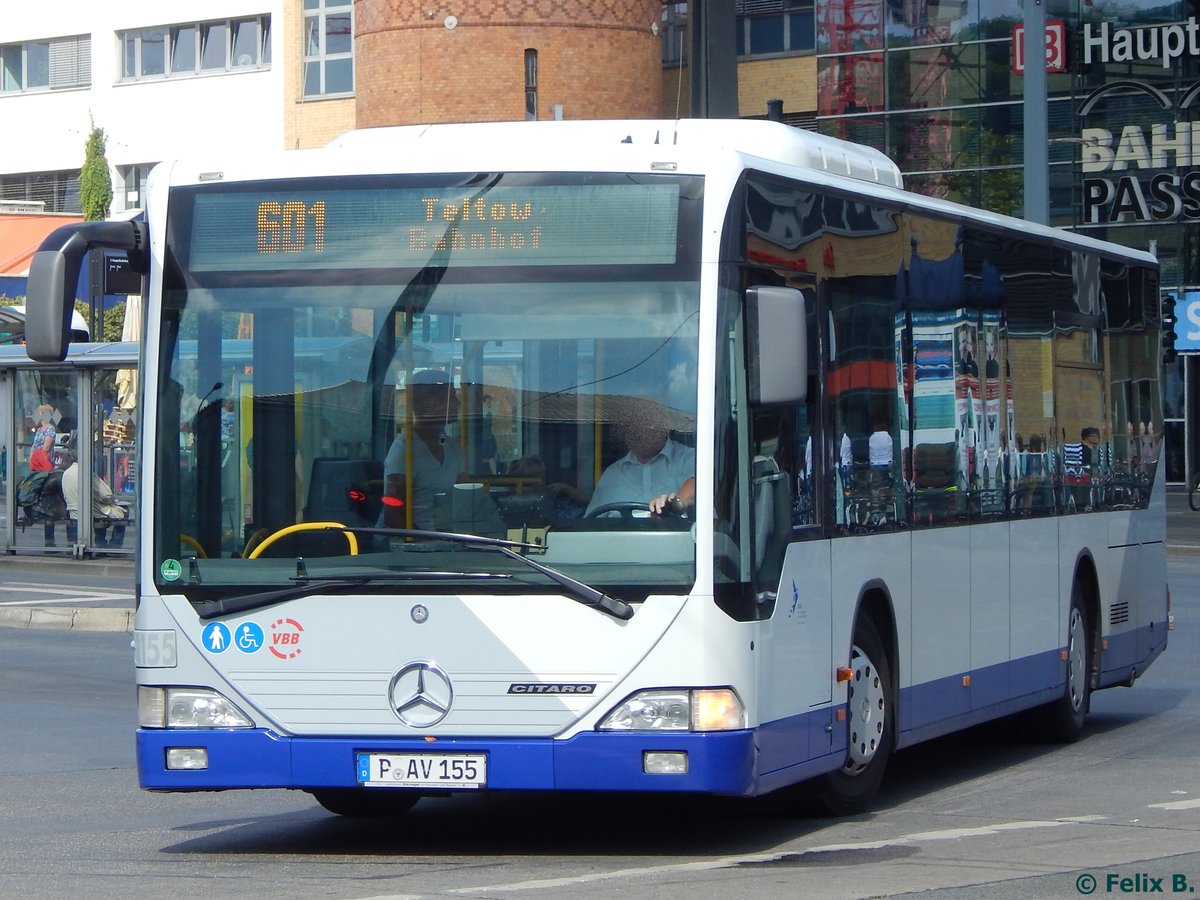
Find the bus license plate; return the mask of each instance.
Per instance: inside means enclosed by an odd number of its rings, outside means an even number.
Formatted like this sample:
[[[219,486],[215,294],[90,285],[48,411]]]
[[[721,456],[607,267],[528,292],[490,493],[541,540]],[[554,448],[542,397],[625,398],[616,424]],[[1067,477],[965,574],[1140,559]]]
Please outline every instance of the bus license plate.
[[[487,756],[481,753],[359,753],[357,757],[358,781],[365,786],[387,786],[405,788],[474,789],[485,787],[487,782]]]

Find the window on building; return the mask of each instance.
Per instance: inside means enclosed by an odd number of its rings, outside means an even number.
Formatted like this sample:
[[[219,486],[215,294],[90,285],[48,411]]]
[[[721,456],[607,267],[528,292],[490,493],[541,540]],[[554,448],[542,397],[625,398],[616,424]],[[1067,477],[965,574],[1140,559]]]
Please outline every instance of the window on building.
[[[9,93],[48,90],[60,88],[83,87],[90,85],[90,36],[84,35],[20,43],[0,45],[0,92]]]
[[[168,77],[185,77],[237,69],[260,69],[270,65],[270,15],[250,18],[207,22],[192,22],[127,31],[119,34],[122,51],[122,79],[127,81]]]
[[[688,57],[688,2],[665,2],[662,7],[660,33],[662,44],[662,57],[664,64],[671,65],[686,64]]]
[[[525,88],[525,120],[536,120],[538,111],[537,96],[537,49],[526,49],[524,53]]]
[[[170,59],[172,71],[193,71],[197,69],[198,56],[197,52],[198,44],[199,26],[195,24],[180,26],[171,27]]]
[[[140,45],[140,63],[138,73],[139,77],[154,76],[163,76],[166,71],[165,46],[165,30],[160,27],[139,32],[136,43]]]
[[[201,71],[209,71],[222,70],[226,67],[227,53],[227,29],[223,23],[215,23],[200,25],[200,32],[202,39],[202,46],[200,64]]]
[[[258,19],[249,19],[232,22],[230,28],[231,54],[231,64],[235,67],[258,66],[262,60],[264,46],[263,35],[260,29],[260,23]]]
[[[0,177],[0,199],[7,200],[38,201],[44,203],[45,212],[66,213],[80,213],[81,207],[78,169],[60,171],[4,175]]]
[[[813,51],[815,47],[815,24],[813,0],[738,0],[735,7],[737,16],[737,52],[739,56],[748,56]]]
[[[350,94],[354,91],[353,29],[353,0],[304,0],[303,55],[303,97],[312,98]]]
[[[145,204],[145,181],[153,165],[148,163],[117,167],[117,173],[123,187],[123,200],[125,209],[131,209],[141,207]]]

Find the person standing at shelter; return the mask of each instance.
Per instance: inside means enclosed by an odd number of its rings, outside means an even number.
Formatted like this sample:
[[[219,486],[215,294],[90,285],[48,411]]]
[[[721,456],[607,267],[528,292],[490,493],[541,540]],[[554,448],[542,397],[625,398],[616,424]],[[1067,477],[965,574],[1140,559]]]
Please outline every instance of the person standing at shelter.
[[[29,463],[31,472],[48,472],[54,469],[52,454],[57,437],[57,433],[53,420],[54,409],[51,405],[42,403],[35,411],[35,428],[31,444]],[[55,523],[47,520],[44,524],[44,543],[46,547],[55,547]]]

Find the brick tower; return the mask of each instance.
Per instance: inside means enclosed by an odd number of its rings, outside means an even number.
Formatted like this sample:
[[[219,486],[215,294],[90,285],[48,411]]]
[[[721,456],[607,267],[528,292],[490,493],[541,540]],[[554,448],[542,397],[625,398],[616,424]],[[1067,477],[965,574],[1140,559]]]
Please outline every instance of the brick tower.
[[[661,111],[661,52],[658,31],[661,0],[359,0],[355,3],[356,127],[428,123],[498,121],[563,118],[576,119],[657,117]]]

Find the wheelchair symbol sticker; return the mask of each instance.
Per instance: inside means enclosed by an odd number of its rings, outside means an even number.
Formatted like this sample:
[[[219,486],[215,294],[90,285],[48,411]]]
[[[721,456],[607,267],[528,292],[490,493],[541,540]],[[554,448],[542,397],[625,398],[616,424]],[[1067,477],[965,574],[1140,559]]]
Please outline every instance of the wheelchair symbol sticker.
[[[225,651],[229,646],[231,634],[228,627],[220,622],[212,622],[202,631],[202,642],[205,649],[211,653],[217,654]]]
[[[255,653],[263,647],[264,641],[264,631],[256,622],[246,622],[236,626],[235,644],[239,650],[245,653]]]

